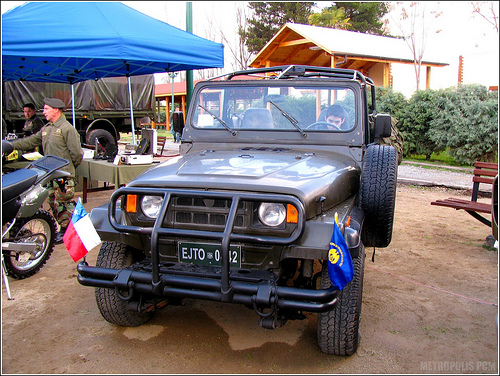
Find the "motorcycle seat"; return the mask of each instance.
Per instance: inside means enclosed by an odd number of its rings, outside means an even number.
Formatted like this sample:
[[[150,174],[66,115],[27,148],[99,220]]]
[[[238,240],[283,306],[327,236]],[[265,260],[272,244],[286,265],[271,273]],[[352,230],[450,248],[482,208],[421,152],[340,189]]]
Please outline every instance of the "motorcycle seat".
[[[7,174],[2,175],[2,201],[6,202],[15,197],[21,194],[34,184],[38,176],[38,174],[34,171],[26,169],[19,169]]]

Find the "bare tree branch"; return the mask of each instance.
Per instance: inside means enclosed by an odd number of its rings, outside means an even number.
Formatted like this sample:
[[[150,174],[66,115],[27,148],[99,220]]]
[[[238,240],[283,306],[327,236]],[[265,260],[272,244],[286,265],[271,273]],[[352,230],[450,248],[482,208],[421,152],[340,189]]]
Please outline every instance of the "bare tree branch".
[[[235,70],[243,70],[247,69],[250,62],[252,58],[252,54],[248,50],[246,47],[245,42],[241,36],[241,30],[246,31],[247,27],[247,21],[246,8],[244,3],[238,3],[236,10],[236,16],[237,26],[238,30],[235,30],[235,35],[234,42],[229,41],[225,34],[223,30],[219,27],[220,34],[225,45],[229,50],[234,60],[231,64],[234,71]]]
[[[473,13],[477,13],[478,14],[494,27],[497,33],[499,32],[498,25],[498,17],[496,14],[494,7],[494,3],[492,2],[471,2],[471,4],[473,8]],[[486,6],[488,9],[486,12],[484,9]]]
[[[397,26],[405,41],[412,52],[414,63],[413,63],[416,81],[416,90],[418,91],[420,87],[420,82],[422,63],[428,37],[433,21],[443,14],[435,10],[428,12],[426,9],[426,2],[410,2],[407,9],[407,2],[397,2],[395,6],[394,3],[387,3],[387,7],[390,11],[388,16],[393,20],[393,24]],[[399,21],[393,17],[393,13],[399,13]],[[433,33],[438,33],[441,31],[437,29]],[[409,30],[405,30],[405,26],[409,26]],[[431,16],[430,21],[427,21],[428,16]]]

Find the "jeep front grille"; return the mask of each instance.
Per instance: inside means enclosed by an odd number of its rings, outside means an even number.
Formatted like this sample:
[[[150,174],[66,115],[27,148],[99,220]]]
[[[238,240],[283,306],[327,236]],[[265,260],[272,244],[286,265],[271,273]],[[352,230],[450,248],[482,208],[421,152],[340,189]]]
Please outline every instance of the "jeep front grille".
[[[191,197],[173,197],[172,202],[167,211],[167,219],[163,224],[164,227],[189,228],[199,229],[201,225],[207,228],[213,228],[222,231],[226,225],[227,219],[231,205],[231,200],[221,199],[206,199]],[[249,226],[251,213],[251,202],[240,201],[235,219],[234,229],[242,229]]]
[[[275,244],[291,244],[303,233],[305,225],[305,212],[302,203],[295,197],[286,195],[239,192],[227,192],[162,188],[121,187],[111,195],[108,217],[111,225],[118,232],[134,233],[150,235],[153,243],[160,237],[182,237],[220,240],[229,238],[229,241],[259,243],[268,245]],[[285,223],[281,226],[275,227],[268,227],[258,221],[255,212],[261,202],[273,202],[293,205],[298,211],[298,223]],[[156,221],[140,213],[126,211],[127,221],[117,220],[118,216],[117,203],[126,195],[137,195],[137,204],[143,196],[160,196],[164,198]]]

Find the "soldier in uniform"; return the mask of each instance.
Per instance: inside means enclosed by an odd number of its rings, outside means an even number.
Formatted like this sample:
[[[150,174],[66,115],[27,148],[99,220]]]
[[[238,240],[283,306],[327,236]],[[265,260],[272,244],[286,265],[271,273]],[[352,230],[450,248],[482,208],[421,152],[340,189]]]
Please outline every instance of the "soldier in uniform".
[[[48,122],[40,131],[28,137],[12,141],[13,147],[18,150],[30,150],[38,146],[43,148],[45,155],[53,155],[64,158],[69,161],[69,164],[61,169],[69,172],[70,176],[64,179],[57,179],[52,182],[53,186],[49,195],[49,204],[53,214],[60,226],[56,239],[56,244],[62,243],[62,239],[71,218],[76,202],[73,200],[75,192],[75,170],[81,163],[83,156],[83,151],[81,147],[80,136],[72,124],[67,121],[65,116],[62,112],[65,106],[62,100],[55,98],[45,98],[44,103],[45,103],[43,113]]]
[[[36,133],[43,127],[43,123],[39,116],[37,116],[36,111],[35,105],[31,103],[27,103],[23,105],[23,109],[24,115],[26,119],[23,129],[24,137],[26,137]]]

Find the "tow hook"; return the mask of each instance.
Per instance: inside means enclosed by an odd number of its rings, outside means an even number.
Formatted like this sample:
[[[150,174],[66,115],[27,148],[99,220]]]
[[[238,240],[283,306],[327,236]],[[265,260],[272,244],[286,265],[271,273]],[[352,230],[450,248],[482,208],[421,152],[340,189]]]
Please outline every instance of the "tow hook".
[[[274,315],[267,317],[260,317],[259,320],[259,325],[264,328],[267,329],[275,329],[279,327],[284,325],[287,321],[286,317],[280,314],[274,314]]]
[[[119,271],[116,276],[114,280],[114,284],[116,293],[118,297],[122,300],[126,301],[130,301],[132,299],[134,290],[134,282],[129,280],[132,273],[131,270],[124,269]],[[129,295],[125,296],[120,293],[120,290],[128,290],[128,294]]]

